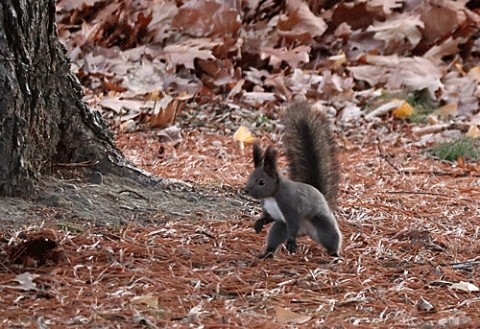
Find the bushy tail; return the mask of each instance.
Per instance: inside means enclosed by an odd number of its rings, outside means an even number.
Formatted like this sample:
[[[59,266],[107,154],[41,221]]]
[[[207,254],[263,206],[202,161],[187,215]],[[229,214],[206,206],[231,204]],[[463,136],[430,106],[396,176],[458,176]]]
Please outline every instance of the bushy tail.
[[[328,203],[331,209],[335,209],[336,205],[340,172],[339,163],[337,158],[335,141],[333,131],[327,118],[323,112],[314,109],[306,102],[294,102],[287,109],[283,122],[286,128],[283,140],[290,166],[290,178],[293,180],[303,182],[311,185],[318,189],[324,196]]]

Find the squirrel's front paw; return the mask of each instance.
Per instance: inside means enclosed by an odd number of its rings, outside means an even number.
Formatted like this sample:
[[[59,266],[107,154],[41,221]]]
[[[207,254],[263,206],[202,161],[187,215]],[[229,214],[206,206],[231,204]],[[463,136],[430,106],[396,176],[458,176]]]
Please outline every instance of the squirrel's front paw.
[[[290,253],[295,253],[297,248],[296,241],[294,240],[287,240],[286,247],[287,251]]]
[[[264,223],[263,219],[259,219],[255,222],[254,227],[256,233],[260,233],[263,229],[264,225]]]

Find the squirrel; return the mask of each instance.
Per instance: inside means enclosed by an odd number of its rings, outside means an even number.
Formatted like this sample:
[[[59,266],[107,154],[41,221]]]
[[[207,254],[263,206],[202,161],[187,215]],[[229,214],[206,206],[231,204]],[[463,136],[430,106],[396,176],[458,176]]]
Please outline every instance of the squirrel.
[[[323,112],[314,109],[305,101],[296,101],[289,106],[283,119],[285,130],[282,140],[284,144],[290,168],[290,179],[282,176],[277,167],[277,151],[273,146],[269,146],[264,153],[258,144],[253,144],[253,160],[255,168],[248,178],[245,189],[246,193],[262,202],[263,216],[255,222],[254,229],[258,233],[262,230],[264,225],[270,222],[274,222],[268,233],[266,250],[261,254],[259,258],[271,258],[279,246],[286,242],[286,248],[289,253],[294,253],[296,249],[296,237],[306,235],[324,246],[331,257],[341,257],[342,236],[333,212],[336,207],[340,169],[337,157],[334,135],[327,118]]]

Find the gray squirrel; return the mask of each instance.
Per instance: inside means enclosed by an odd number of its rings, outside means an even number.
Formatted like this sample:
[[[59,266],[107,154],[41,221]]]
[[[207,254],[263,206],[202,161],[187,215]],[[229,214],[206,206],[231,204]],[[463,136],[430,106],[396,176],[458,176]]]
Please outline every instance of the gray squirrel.
[[[262,217],[256,221],[254,228],[258,234],[266,223],[273,222],[268,234],[266,250],[261,254],[259,258],[271,258],[278,247],[285,242],[287,251],[293,254],[296,250],[296,240],[297,236],[307,235],[325,247],[330,256],[341,257],[342,236],[333,212],[336,206],[340,170],[337,158],[334,136],[328,120],[324,113],[314,109],[306,102],[296,101],[289,106],[284,117],[285,132],[282,138],[290,168],[290,179],[283,177],[277,167],[277,151],[273,146],[269,146],[264,153],[258,144],[253,144],[253,157],[255,169],[249,176],[245,190],[251,197],[261,200],[264,213]]]

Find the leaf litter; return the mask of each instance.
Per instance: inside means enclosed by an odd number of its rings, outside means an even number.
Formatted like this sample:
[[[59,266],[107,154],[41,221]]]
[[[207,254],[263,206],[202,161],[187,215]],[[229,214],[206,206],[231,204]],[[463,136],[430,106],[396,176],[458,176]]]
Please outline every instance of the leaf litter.
[[[472,3],[449,1],[357,1],[326,4],[296,0],[266,2],[250,0],[241,2],[208,0],[194,1],[92,1],[75,3],[64,0],[57,0],[57,15],[59,32],[85,88],[87,103],[101,111],[107,119],[121,121],[118,125],[128,131],[150,127],[144,117],[150,117],[155,108],[146,95],[151,92],[178,100],[184,92],[190,95],[188,107],[226,100],[235,105],[257,109],[290,99],[295,95],[301,94],[336,107],[340,111],[353,103],[362,108],[368,90],[394,92],[402,89],[412,93],[427,88],[436,104],[458,106],[457,120],[475,120],[479,111],[479,85],[474,73],[478,70],[479,41],[475,26],[480,24],[479,9]],[[344,116],[354,120],[359,116]]]
[[[0,311],[3,326],[28,323],[41,314],[52,328],[73,324],[89,327],[114,325],[127,328],[135,325],[179,327],[201,326],[206,327],[286,328],[303,326],[372,327],[410,326],[475,327],[480,301],[477,290],[479,279],[478,210],[479,190],[473,187],[478,181],[478,175],[465,175],[469,168],[456,168],[447,163],[439,163],[412,150],[395,140],[383,142],[381,148],[374,140],[361,142],[353,136],[341,142],[340,159],[344,175],[341,186],[340,205],[337,215],[344,237],[344,257],[340,260],[329,258],[321,247],[304,238],[299,241],[299,250],[294,256],[281,249],[272,261],[256,259],[264,247],[265,233],[256,234],[252,227],[259,206],[249,202],[240,207],[238,215],[228,220],[216,219],[215,213],[204,212],[200,217],[167,220],[158,225],[139,226],[133,222],[117,228],[87,228],[81,232],[55,230],[54,238],[66,257],[58,262],[40,266],[36,261],[10,267],[3,263],[1,290],[5,308]],[[250,155],[241,153],[240,146],[229,136],[190,133],[184,150],[177,149],[179,159],[186,157],[211,159],[193,164],[202,175],[192,177],[190,161],[175,161],[175,166],[154,165],[151,169],[158,174],[187,179],[194,184],[210,184],[213,179],[240,188],[249,170]],[[25,272],[34,273],[32,279],[38,291],[25,291],[4,287],[14,285],[17,275]],[[4,232],[2,249],[8,250],[7,241],[17,242],[12,237],[40,231],[38,227],[31,227],[25,232]],[[225,171],[220,177],[211,166],[213,161],[219,168],[224,161],[241,169],[239,173]],[[154,134],[146,134],[139,143],[150,145],[156,141]],[[226,161],[213,155],[223,150],[227,155]],[[217,148],[204,148],[215,138]],[[189,168],[179,168],[177,162]]]

